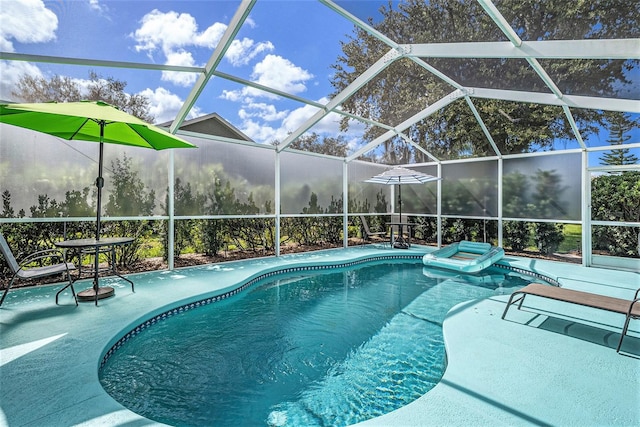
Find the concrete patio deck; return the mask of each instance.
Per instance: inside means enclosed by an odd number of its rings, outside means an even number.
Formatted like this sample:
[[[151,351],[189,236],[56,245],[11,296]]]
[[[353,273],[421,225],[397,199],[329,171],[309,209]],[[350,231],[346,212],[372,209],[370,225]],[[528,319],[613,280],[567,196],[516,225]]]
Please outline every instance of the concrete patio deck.
[[[505,320],[500,320],[508,295],[459,304],[450,311],[443,325],[448,357],[448,367],[442,380],[433,390],[401,409],[361,424],[368,426],[570,425],[591,426],[640,426],[640,322],[632,321],[631,336],[622,348],[632,356],[618,355],[615,350],[624,316],[552,301],[532,298],[525,304],[532,309],[520,312],[513,307]],[[0,425],[18,426],[126,425],[130,426],[159,425],[128,410],[110,397],[99,384],[98,368],[103,355],[122,335],[147,319],[172,307],[232,289],[265,271],[272,271],[297,265],[330,265],[389,253],[420,254],[433,249],[413,245],[407,252],[368,246],[260,259],[133,275],[136,293],[124,281],[109,278],[104,281],[116,288],[116,297],[101,301],[97,308],[91,303],[82,303],[76,308],[69,293],[62,294],[59,307],[53,301],[59,285],[12,290],[0,311]],[[572,264],[508,257],[503,262],[514,267],[527,269],[559,280],[562,286],[629,299],[640,285],[640,273],[583,268]],[[209,274],[211,281],[202,281],[202,272]],[[76,289],[82,289],[89,284],[77,282]]]

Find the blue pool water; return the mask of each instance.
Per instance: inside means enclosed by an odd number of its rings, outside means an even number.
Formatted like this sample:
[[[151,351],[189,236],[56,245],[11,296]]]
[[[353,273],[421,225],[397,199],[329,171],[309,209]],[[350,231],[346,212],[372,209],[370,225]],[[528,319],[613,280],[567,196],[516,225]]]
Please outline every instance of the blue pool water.
[[[482,276],[449,275],[426,269],[413,262],[382,262],[353,268],[305,274],[273,276],[228,299],[181,313],[156,324],[130,339],[110,357],[100,372],[101,382],[106,391],[128,408],[148,418],[171,425],[186,426],[343,426],[366,420],[406,405],[434,387],[444,374],[445,354],[441,326],[447,311],[460,302],[511,292],[529,282],[529,278],[494,270]]]

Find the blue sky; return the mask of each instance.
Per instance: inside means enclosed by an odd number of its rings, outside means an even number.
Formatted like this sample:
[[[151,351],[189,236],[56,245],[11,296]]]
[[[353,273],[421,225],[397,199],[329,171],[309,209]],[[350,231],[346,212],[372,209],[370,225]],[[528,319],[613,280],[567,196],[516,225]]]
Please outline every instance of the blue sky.
[[[1,10],[0,51],[19,53],[146,63],[204,66],[237,9],[239,1],[78,1],[2,0]],[[308,100],[324,102],[334,89],[330,86],[331,66],[341,52],[339,42],[354,30],[352,24],[315,0],[292,1],[258,1],[217,70],[288,92]],[[214,77],[198,101],[190,117],[216,112],[255,140],[264,143],[283,138],[317,110],[313,107],[245,88],[235,83]],[[196,79],[194,74],[174,73],[95,67],[94,71],[104,77],[113,77],[127,82],[127,92],[144,94],[151,102],[151,112],[159,123],[173,119]],[[18,78],[26,73],[49,78],[54,75],[69,76],[81,82],[89,77],[87,67],[22,63],[13,61],[0,64],[3,77],[0,92],[0,99],[13,100],[10,92]],[[353,2],[361,13],[367,5],[373,14],[377,13],[378,2]],[[322,130],[337,133],[337,117],[322,122]]]
[[[144,63],[204,66],[237,9],[240,1],[212,0],[207,1],[87,0],[47,1],[37,0],[0,0],[0,50],[6,52]],[[330,84],[332,66],[341,52],[340,42],[353,32],[353,24],[315,0],[259,0],[219,66],[220,71],[284,91],[308,100],[325,103],[333,90]],[[216,112],[255,141],[265,143],[283,139],[316,111],[314,107],[254,90],[214,76],[190,114],[190,118]],[[173,119],[190,91],[197,76],[193,74],[95,67],[91,69],[104,77],[112,77],[127,82],[126,92],[144,94],[150,101],[151,113],[159,124]],[[81,85],[86,84],[89,68],[85,67],[11,61],[0,61],[0,99],[13,100],[11,90],[22,75],[29,74],[49,78],[56,75],[74,77]],[[379,17],[378,8],[387,4],[387,0],[343,0],[336,2],[366,22],[367,17]],[[338,117],[331,115],[314,127],[315,131],[338,136]],[[349,133],[352,146],[358,145],[361,126],[352,126]],[[588,145],[607,145],[607,135],[603,133],[588,140]],[[640,130],[636,129],[630,142],[640,142]]]

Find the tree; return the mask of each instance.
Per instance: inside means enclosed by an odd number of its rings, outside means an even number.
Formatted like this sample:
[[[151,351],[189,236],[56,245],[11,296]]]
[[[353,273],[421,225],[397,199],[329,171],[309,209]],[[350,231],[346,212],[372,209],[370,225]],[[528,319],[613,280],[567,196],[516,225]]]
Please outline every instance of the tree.
[[[96,207],[89,204],[89,199],[90,187],[83,187],[82,191],[76,190],[70,190],[65,193],[65,200],[61,205],[62,215],[69,217],[85,217],[95,215],[95,211]]]
[[[155,207],[155,191],[151,190],[147,191],[137,171],[133,169],[132,159],[124,154],[122,159],[118,158],[111,162],[112,178],[110,185],[112,188],[108,198],[108,202],[105,207],[105,213],[110,216],[151,216]]]
[[[609,137],[606,141],[612,145],[622,145],[632,137],[626,133],[639,123],[635,121],[631,120],[628,114],[616,112],[605,113],[609,127]],[[631,153],[627,147],[623,149],[614,149],[600,157],[601,163],[607,165],[626,165],[638,163],[638,157]]]
[[[230,220],[231,224],[230,229],[236,247],[245,248],[255,251],[260,247],[269,248],[273,243],[267,240],[266,234],[267,230],[270,226],[270,223],[261,218],[249,218],[235,218]],[[254,200],[253,193],[249,193],[246,202],[242,203],[238,200],[238,214],[254,216],[260,213],[260,209],[256,204]]]
[[[85,100],[103,101],[115,106],[124,111],[150,123],[154,122],[154,117],[149,112],[149,102],[147,98],[138,94],[131,95],[125,92],[127,83],[111,77],[104,77],[90,70],[89,75],[89,83],[86,89],[77,81],[69,77],[56,75],[49,79],[27,75],[23,76],[19,81],[16,90],[11,93],[16,98],[29,103],[54,101],[59,102],[69,102]]]
[[[212,180],[214,184],[213,189],[206,194],[206,208],[207,214],[214,215],[232,214],[237,212],[237,200],[235,196],[235,191],[231,186],[230,181],[224,181],[215,175]],[[230,233],[228,220],[212,219],[204,222],[202,226],[202,235],[204,250],[205,254],[216,256],[218,252],[224,245]]]
[[[519,172],[508,174],[503,177],[503,215],[507,217],[522,218],[526,213],[527,203],[526,199],[527,181],[527,177]],[[504,236],[505,244],[509,246],[514,251],[521,251],[528,246],[530,231],[527,223],[523,221],[504,221]]]
[[[62,224],[49,222],[45,223],[28,223],[23,231],[32,239],[31,243],[37,246],[41,249],[52,247],[57,237],[62,234]],[[54,218],[60,216],[62,209],[60,205],[55,199],[51,199],[47,194],[42,195],[38,195],[38,204],[30,207],[31,218]]]
[[[18,81],[16,90],[12,91],[12,95],[24,102],[30,103],[55,101],[58,102],[69,102],[83,100],[80,86],[72,77],[55,75],[50,80],[40,77],[25,75]]]
[[[2,204],[3,206],[2,213],[0,213],[0,217],[7,218],[11,218],[15,217],[15,212],[12,206],[11,205],[11,195],[9,191],[10,190],[5,190],[2,194]]]
[[[297,236],[300,243],[304,245],[314,245],[320,241],[321,234],[316,219],[309,216],[316,214],[323,214],[324,210],[318,203],[317,193],[311,192],[310,199],[307,207],[302,208],[302,214],[307,215],[304,217],[298,217],[290,219],[293,229],[293,234]]]
[[[174,208],[176,215],[193,215],[199,213],[199,207],[205,205],[205,197],[192,189],[191,183],[182,184],[182,180],[176,177],[174,188]],[[177,257],[193,242],[194,235],[198,227],[199,220],[193,219],[181,219],[175,221],[174,240],[174,250]],[[168,245],[169,241],[168,228],[168,223],[163,220],[162,236],[164,249],[163,258],[166,262],[168,258]],[[164,205],[161,206],[166,216],[169,215],[169,190],[168,187]]]
[[[561,201],[561,194],[564,189],[560,186],[561,178],[554,170],[538,170],[535,176],[535,190],[531,197],[532,203],[528,208],[540,218],[557,218],[566,214]],[[565,227],[561,224],[545,222],[537,222],[532,224],[535,242],[541,253],[546,254],[551,254],[555,252],[564,238],[563,232]]]
[[[591,184],[592,220],[606,221],[637,222],[640,218],[640,172],[634,171],[627,171],[617,174],[605,174],[593,178]],[[615,226],[594,226],[593,231],[593,245],[595,250],[604,250],[615,256],[637,257],[638,228]]]
[[[637,37],[640,32],[640,3],[623,0],[609,1],[570,2],[551,0],[543,2],[507,0],[500,2],[500,9],[523,40],[544,40],[600,38],[604,39]],[[505,36],[476,1],[408,0],[399,3],[395,9],[392,2],[380,9],[383,18],[377,22],[369,21],[373,26],[399,43],[429,43],[504,40]],[[405,57],[394,62],[340,105],[346,111],[393,126],[398,124],[453,91],[453,87]],[[572,138],[573,134],[562,113],[552,106],[479,99],[472,99],[501,153],[527,152],[532,145],[547,150],[556,138]],[[445,158],[489,154],[493,151],[465,100],[458,100],[427,119],[413,125],[405,131],[413,140],[437,156]],[[516,60],[427,58],[428,64],[463,85],[482,87],[498,87],[548,93],[548,88],[525,62]],[[540,61],[551,76],[561,82],[565,93],[597,93],[602,96],[615,96],[633,86],[625,72],[640,61],[590,60],[550,61]],[[344,89],[377,60],[389,51],[389,46],[360,28],[356,28],[352,37],[342,45],[343,54],[332,67],[336,70],[331,82],[337,93]],[[591,110],[579,110],[573,112],[584,136],[598,131],[597,125],[604,123],[603,113]],[[400,155],[406,163],[408,154],[398,151],[408,149],[399,136],[386,142],[383,161],[390,163],[397,162]],[[379,130],[368,124],[364,139],[369,142],[379,135]],[[410,148],[415,162],[428,160],[422,152]],[[341,123],[342,129],[347,131],[349,124],[346,116]]]
[[[320,135],[315,132],[308,133],[299,137],[288,146],[291,148],[304,151],[341,157],[345,157],[347,154],[347,143],[344,136],[340,135],[337,137],[324,137],[321,139]]]
[[[110,183],[111,190],[108,198],[108,202],[104,208],[106,215],[111,216],[151,216],[155,207],[155,190],[147,190],[137,171],[133,169],[132,159],[125,154],[122,159],[117,159],[111,162],[112,176]],[[152,231],[147,221],[124,221],[111,222],[103,229],[107,234],[134,237],[135,240],[133,244],[119,247],[117,253],[117,261],[120,266],[130,265],[139,259],[139,250],[144,241],[143,237],[149,237]]]
[[[343,217],[334,216],[332,217],[324,217],[324,223],[322,227],[322,239],[330,243],[335,244],[340,242],[342,238],[342,233]],[[343,197],[336,198],[332,195],[329,205],[326,210],[326,213],[333,214],[343,213]]]
[[[32,223],[24,223],[4,224],[0,223],[0,229],[6,240],[15,242],[14,255],[18,260],[29,254],[41,249],[37,240],[30,237],[30,231],[34,228]],[[2,194],[2,211],[0,214],[0,218],[16,218],[15,211],[11,205],[11,194],[9,190],[5,190]],[[8,269],[8,264],[0,253],[0,278],[7,279],[12,272]],[[20,210],[18,216],[21,218],[25,217],[25,210]]]

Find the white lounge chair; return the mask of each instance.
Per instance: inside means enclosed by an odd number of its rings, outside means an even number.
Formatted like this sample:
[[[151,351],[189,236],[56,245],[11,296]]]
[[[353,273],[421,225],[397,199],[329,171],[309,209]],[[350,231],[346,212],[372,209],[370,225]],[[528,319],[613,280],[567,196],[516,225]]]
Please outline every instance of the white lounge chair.
[[[623,340],[627,334],[630,320],[635,319],[640,319],[640,289],[636,290],[633,298],[629,300],[558,287],[535,283],[532,283],[512,293],[502,315],[503,320],[512,305],[517,305],[518,310],[522,307],[525,297],[529,295],[561,301],[580,305],[621,314],[625,316],[625,321],[623,325],[620,339],[616,350],[619,354],[622,346]]]

